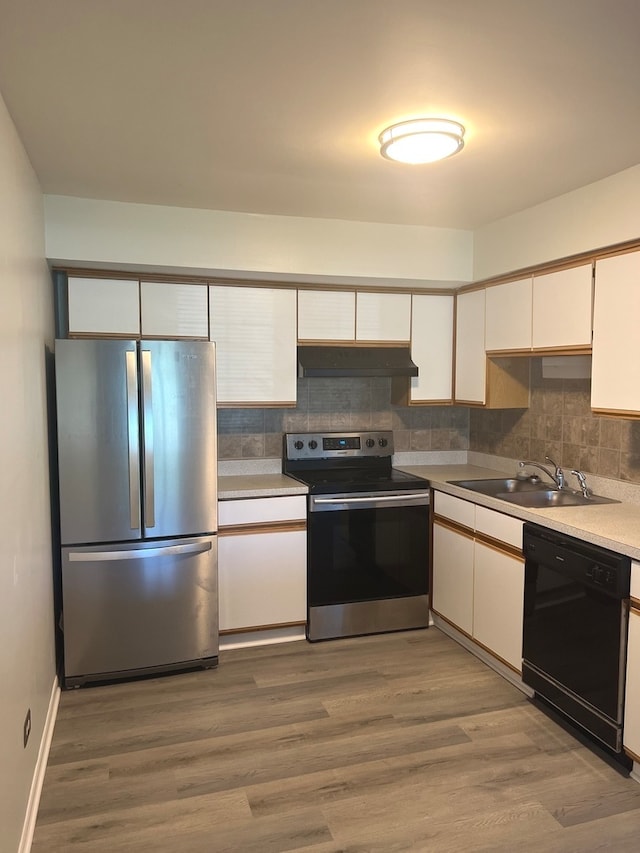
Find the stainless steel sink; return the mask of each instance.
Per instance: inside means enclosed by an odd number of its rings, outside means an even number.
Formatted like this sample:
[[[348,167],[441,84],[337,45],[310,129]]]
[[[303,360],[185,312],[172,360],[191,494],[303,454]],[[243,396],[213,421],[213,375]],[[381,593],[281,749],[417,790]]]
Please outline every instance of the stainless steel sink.
[[[586,498],[581,493],[571,491],[567,489],[560,490],[550,487],[549,483],[537,480],[509,478],[491,478],[472,480],[450,481],[452,485],[455,485],[520,506],[532,508],[548,508],[566,506],[589,506],[601,504],[616,503],[621,501],[595,495]]]
[[[587,506],[621,502],[616,500],[596,495],[585,497],[580,493],[564,490],[548,489],[516,493],[496,493],[495,497],[520,506],[532,508],[548,508],[566,506]]]
[[[478,479],[472,480],[450,481],[452,485],[456,485],[480,493],[491,496],[496,496],[499,494],[515,494],[549,490],[549,484],[539,480],[533,481],[529,479],[503,478],[492,478],[490,479]]]

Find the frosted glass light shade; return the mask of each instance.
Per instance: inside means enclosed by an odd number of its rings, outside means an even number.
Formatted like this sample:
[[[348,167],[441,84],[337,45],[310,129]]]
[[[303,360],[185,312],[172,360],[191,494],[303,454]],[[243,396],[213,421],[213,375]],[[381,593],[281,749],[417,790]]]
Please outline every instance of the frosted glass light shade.
[[[446,119],[415,119],[391,125],[380,133],[379,138],[382,156],[392,160],[413,164],[420,164],[434,162],[451,156],[463,148],[465,128],[457,122]]]

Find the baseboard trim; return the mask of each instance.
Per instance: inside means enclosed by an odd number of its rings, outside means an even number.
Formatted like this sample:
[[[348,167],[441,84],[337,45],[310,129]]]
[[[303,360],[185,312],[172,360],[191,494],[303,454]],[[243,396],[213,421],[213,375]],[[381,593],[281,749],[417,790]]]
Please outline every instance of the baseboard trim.
[[[57,676],[55,676],[53,684],[45,724],[39,748],[38,755],[30,791],[20,844],[17,853],[29,853],[32,843],[40,800],[58,708],[61,692]]]
[[[231,633],[220,635],[220,652],[235,649],[305,640],[305,624],[299,625],[295,624],[285,627],[255,631]]]

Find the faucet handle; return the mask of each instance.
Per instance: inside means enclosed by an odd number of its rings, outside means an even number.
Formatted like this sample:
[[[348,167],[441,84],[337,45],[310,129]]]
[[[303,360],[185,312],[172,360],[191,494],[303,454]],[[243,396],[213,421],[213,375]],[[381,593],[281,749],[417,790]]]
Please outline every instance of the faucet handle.
[[[563,471],[561,467],[552,459],[547,455],[545,457],[545,461],[549,462],[554,467],[555,471],[555,479],[557,486],[559,490],[563,489],[565,484],[565,476]]]

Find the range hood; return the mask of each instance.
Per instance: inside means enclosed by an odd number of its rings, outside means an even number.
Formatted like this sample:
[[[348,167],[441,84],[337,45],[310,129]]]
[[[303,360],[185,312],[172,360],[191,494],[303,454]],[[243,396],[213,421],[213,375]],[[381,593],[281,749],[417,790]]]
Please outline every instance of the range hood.
[[[383,376],[396,377],[400,376],[413,377],[418,375],[418,368],[412,360],[409,347],[363,346],[298,346],[298,377],[372,377]]]

